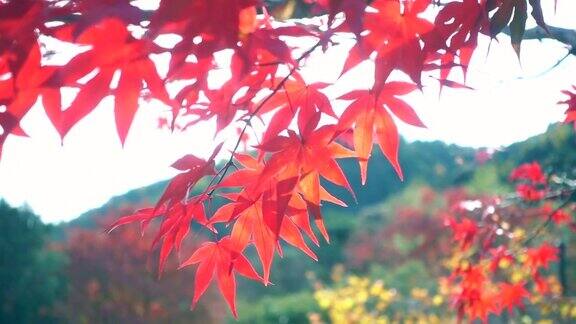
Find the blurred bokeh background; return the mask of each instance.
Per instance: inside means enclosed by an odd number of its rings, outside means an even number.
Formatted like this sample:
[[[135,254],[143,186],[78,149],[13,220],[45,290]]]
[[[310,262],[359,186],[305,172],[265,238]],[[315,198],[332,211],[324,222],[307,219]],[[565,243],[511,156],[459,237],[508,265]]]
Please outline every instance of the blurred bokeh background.
[[[327,205],[323,207],[331,242],[315,249],[320,261],[315,262],[299,251],[286,246],[283,258],[276,258],[271,277],[273,285],[266,287],[254,282],[239,281],[238,298],[240,323],[341,323],[414,322],[423,323],[456,321],[456,313],[451,307],[450,297],[442,281],[454,259],[453,240],[438,213],[452,200],[515,192],[508,180],[509,172],[520,163],[538,161],[547,173],[573,179],[576,174],[575,132],[569,125],[552,125],[546,133],[495,151],[462,147],[436,142],[420,142],[402,143],[400,155],[406,181],[401,183],[378,149],[370,162],[368,183],[361,187],[357,162],[345,159],[342,165],[357,196],[357,203],[348,194],[326,184],[328,189],[345,198],[348,208]],[[0,323],[216,323],[235,322],[213,286],[194,310],[190,312],[190,303],[193,292],[193,268],[177,271],[178,260],[173,256],[161,278],[156,275],[157,251],[150,251],[152,237],[141,235],[138,226],[129,226],[107,233],[105,227],[118,217],[142,206],[153,204],[163,190],[165,181],[117,196],[100,208],[88,212],[71,221],[58,224],[45,224],[25,206],[16,208],[0,202]],[[509,321],[509,315],[524,323],[543,321],[566,322],[576,321],[576,236],[568,228],[553,241],[563,246],[562,257],[547,270],[546,279],[549,290],[545,298],[531,298],[523,310],[490,320],[496,323]],[[201,238],[199,233],[183,249],[184,257],[196,247]],[[505,262],[498,267],[511,267]]]

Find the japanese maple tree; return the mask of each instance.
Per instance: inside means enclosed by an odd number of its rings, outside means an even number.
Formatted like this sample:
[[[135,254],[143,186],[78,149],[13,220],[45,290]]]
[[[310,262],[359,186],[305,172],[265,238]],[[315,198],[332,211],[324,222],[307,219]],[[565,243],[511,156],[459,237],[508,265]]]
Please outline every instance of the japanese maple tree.
[[[62,138],[81,120],[97,108],[104,97],[113,96],[115,123],[120,141],[124,144],[141,100],[152,100],[170,114],[160,123],[172,129],[183,129],[215,120],[217,133],[239,127],[238,137],[226,144],[230,152],[220,152],[224,143],[214,143],[214,153],[207,160],[188,154],[172,164],[180,173],[171,180],[156,205],[118,219],[111,227],[140,222],[143,231],[155,220],[159,221],[153,245],[160,247],[160,273],[172,252],[180,252],[183,241],[194,231],[203,231],[210,238],[180,266],[196,265],[194,304],[212,281],[216,282],[235,316],[235,275],[239,275],[268,284],[273,257],[282,252],[283,241],[316,258],[304,239],[319,244],[311,224],[329,241],[320,207],[326,202],[346,205],[323,187],[324,180],[353,192],[337,161],[355,157],[360,165],[362,182],[366,182],[368,160],[375,142],[400,176],[398,122],[424,128],[415,110],[401,97],[422,89],[423,76],[433,76],[442,86],[466,88],[465,79],[453,79],[454,72],[462,71],[465,77],[479,37],[495,37],[504,31],[510,35],[512,47],[519,53],[522,39],[533,38],[526,28],[528,11],[546,36],[573,46],[570,39],[559,34],[562,30],[546,25],[539,0],[475,0],[453,1],[411,0],[307,0],[299,5],[323,17],[304,21],[281,21],[270,15],[289,16],[283,8],[258,0],[162,0],[144,8],[141,1],[117,0],[0,0],[0,108],[0,148],[9,136],[26,136],[19,123],[39,99],[47,115]],[[372,63],[374,83],[349,90],[339,98],[328,98],[325,90],[339,84],[312,83],[301,75],[309,58],[337,45],[340,36],[355,39],[340,75],[344,75],[364,62]],[[249,129],[260,120],[264,126],[251,155],[239,151]],[[468,247],[476,235],[473,225],[454,221],[461,245]],[[78,45],[79,51],[68,62],[46,59],[59,54],[57,42]],[[506,307],[517,304],[525,293],[519,287],[503,285]],[[517,191],[530,200],[542,198],[538,183],[526,183]],[[243,252],[254,245],[264,273],[259,275]],[[212,73],[225,68],[230,78],[216,87],[209,80]],[[63,105],[63,90],[77,89],[71,104]],[[216,195],[229,201],[216,211],[209,208]],[[224,50],[232,55],[224,67],[215,57]],[[170,54],[165,67],[153,59],[155,54]],[[572,122],[573,94],[568,92],[568,120]],[[332,108],[337,99],[349,102],[343,111]],[[218,153],[229,155],[220,165],[215,160]],[[173,45],[161,40],[166,36],[178,39]],[[535,263],[544,265],[540,256]]]
[[[439,194],[428,188],[422,189],[421,200],[413,205],[396,207],[392,212],[393,218],[380,226],[367,226],[356,234],[348,245],[348,266],[354,269],[361,269],[372,263],[398,266],[414,260],[422,261],[433,278],[437,281],[434,287],[445,302],[452,306],[457,319],[480,320],[487,322],[500,316],[513,315],[517,310],[524,314],[526,305],[571,303],[567,290],[568,283],[562,279],[562,265],[555,264],[562,258],[558,243],[566,239],[566,232],[573,232],[576,223],[573,218],[575,188],[571,180],[545,174],[538,162],[524,163],[512,171],[509,178],[519,188],[537,186],[538,196],[522,190],[510,195],[472,194],[461,188],[453,188]],[[387,209],[378,210],[381,221],[385,222]],[[409,243],[408,248],[399,243],[398,238],[404,238]],[[543,312],[537,316],[547,317],[552,315]],[[363,216],[373,218],[377,215]]]

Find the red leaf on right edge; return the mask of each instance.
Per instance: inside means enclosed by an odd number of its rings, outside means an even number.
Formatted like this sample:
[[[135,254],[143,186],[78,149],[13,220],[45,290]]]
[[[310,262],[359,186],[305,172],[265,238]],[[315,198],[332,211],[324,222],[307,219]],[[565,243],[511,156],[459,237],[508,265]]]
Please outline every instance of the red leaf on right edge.
[[[566,117],[564,122],[567,123],[575,122],[576,120],[576,86],[572,86],[572,91],[570,90],[564,90],[563,89],[562,94],[566,95],[569,97],[567,99],[563,101],[559,101],[558,104],[564,104],[568,105],[568,107],[565,112]],[[576,124],[574,124],[575,126],[576,128]]]

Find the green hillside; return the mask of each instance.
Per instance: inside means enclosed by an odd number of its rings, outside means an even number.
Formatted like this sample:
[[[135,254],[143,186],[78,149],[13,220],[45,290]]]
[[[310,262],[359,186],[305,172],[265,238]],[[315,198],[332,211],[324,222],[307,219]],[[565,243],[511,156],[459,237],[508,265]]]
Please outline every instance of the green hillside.
[[[122,195],[111,198],[107,203],[100,207],[84,213],[83,214],[67,223],[63,223],[63,227],[73,227],[92,228],[98,225],[97,220],[104,215],[110,214],[112,212],[128,206],[136,206],[153,205],[162,193],[168,181],[162,181],[145,187],[132,190]]]
[[[550,125],[546,133],[530,138],[525,141],[513,144],[494,155],[492,163],[497,164],[501,171],[499,175],[504,178],[506,177],[508,172],[520,163],[535,161],[539,161],[548,173],[568,172],[570,176],[575,174],[576,168],[576,154],[575,150],[576,138],[575,131],[572,126],[560,124]]]

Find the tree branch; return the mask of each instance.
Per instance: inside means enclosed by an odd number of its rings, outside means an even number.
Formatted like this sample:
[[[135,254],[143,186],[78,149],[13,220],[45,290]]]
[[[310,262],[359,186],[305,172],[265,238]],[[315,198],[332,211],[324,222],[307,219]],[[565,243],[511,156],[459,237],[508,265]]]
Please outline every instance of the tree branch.
[[[532,234],[528,236],[528,238],[524,241],[523,245],[526,246],[541,233],[547,226],[551,224],[552,221],[555,214],[567,206],[573,201],[573,197],[575,193],[574,189],[571,189],[566,200],[563,201],[560,205],[547,215],[545,222],[544,222],[537,227]]]
[[[576,55],[576,30],[569,29],[551,26],[547,26],[548,30],[547,32],[543,27],[538,26],[533,28],[526,30],[522,38],[526,40],[536,39],[534,40],[553,39],[571,47],[570,54]],[[503,30],[504,34],[510,35],[510,31],[509,26]]]
[[[247,129],[251,124],[252,118],[257,115],[260,110],[264,105],[267,102],[279,91],[299,67],[300,62],[311,54],[315,50],[323,44],[322,40],[319,40],[316,44],[307,50],[296,59],[294,64],[287,75],[273,88],[271,93],[262,100],[254,110],[249,115],[245,121],[245,123],[239,135],[235,145],[230,155],[229,159],[224,166],[211,180],[206,190],[208,196],[212,196],[218,184],[220,184],[226,175],[229,169],[233,165],[233,159],[241,143],[243,135],[246,133]],[[216,177],[219,180],[215,181]]]

